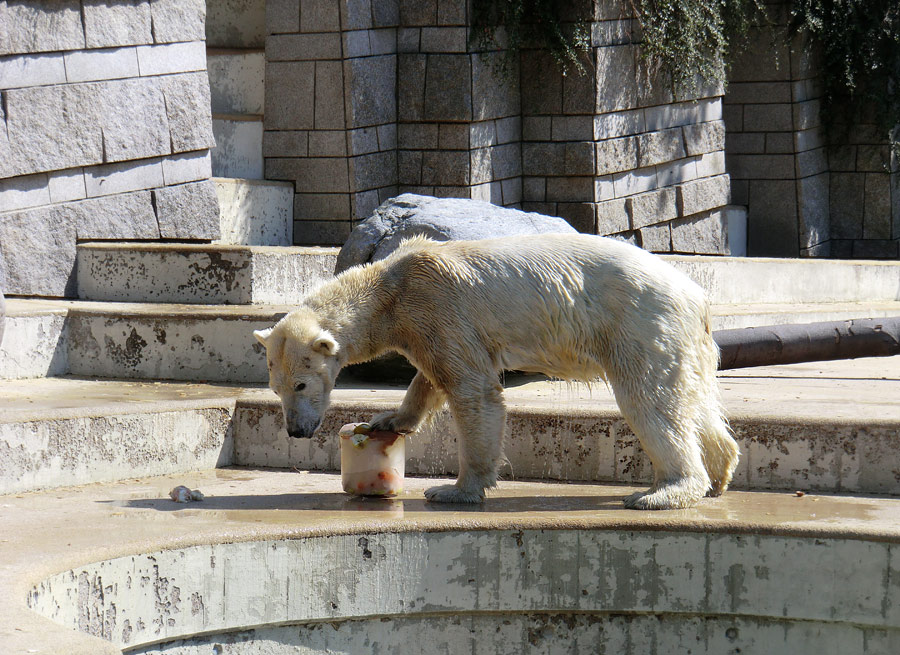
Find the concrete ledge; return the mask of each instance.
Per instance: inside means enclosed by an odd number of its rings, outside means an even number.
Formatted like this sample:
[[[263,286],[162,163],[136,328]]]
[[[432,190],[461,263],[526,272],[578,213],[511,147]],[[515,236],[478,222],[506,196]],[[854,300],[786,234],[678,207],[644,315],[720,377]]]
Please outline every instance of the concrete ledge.
[[[230,178],[213,178],[220,207],[221,243],[266,246],[292,246],[294,189],[293,183]]]
[[[79,244],[77,261],[78,293],[80,298],[99,301],[210,304],[296,304],[316,285],[332,276],[336,260],[336,249],[305,247],[283,247],[126,243],[107,243]]]
[[[527,634],[551,645],[570,637],[591,638],[590,625],[613,625],[605,639],[629,630],[620,624],[634,620],[676,640],[676,634],[707,654],[738,646],[746,652],[828,652],[826,639],[838,639],[850,653],[885,645],[870,652],[894,652],[900,620],[897,573],[900,500],[737,492],[676,512],[638,512],[621,509],[620,500],[632,488],[503,482],[476,513],[425,503],[420,494],[434,479],[408,479],[408,490],[398,499],[367,501],[341,494],[339,476],[231,469],[4,498],[4,525],[19,538],[0,542],[0,584],[9,591],[0,600],[0,635],[9,655],[22,655],[32,649],[49,654],[139,652],[202,652],[171,641],[203,633],[209,637],[236,630],[258,629],[261,637],[283,625],[296,625],[296,635],[315,634],[327,623],[331,648],[364,630],[377,640],[411,622],[437,618],[421,625],[436,644],[455,637],[457,630],[437,630],[452,614],[486,631],[478,639],[494,639],[492,616],[511,619],[500,653],[518,653]],[[204,490],[207,500],[195,505],[175,505],[166,494],[177,483]],[[545,613],[556,614],[568,627],[559,631],[517,632]],[[668,639],[640,652],[671,653]],[[207,651],[213,642],[200,638]]]

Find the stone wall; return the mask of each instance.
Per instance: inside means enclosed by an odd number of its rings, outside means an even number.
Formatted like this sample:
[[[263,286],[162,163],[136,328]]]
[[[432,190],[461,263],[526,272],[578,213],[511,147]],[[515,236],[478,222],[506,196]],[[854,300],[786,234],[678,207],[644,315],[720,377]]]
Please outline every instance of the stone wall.
[[[481,51],[471,42],[467,0],[268,0],[266,130],[264,146],[267,177],[296,183],[295,240],[300,243],[341,244],[354,223],[366,217],[378,203],[400,191],[448,197],[474,198],[561,216],[583,232],[619,235],[656,252],[726,252],[723,210],[729,199],[729,183],[724,167],[724,128],[719,88],[692,95],[677,94],[661,79],[648,87],[628,0],[584,0],[572,3],[572,18],[590,22],[593,44],[586,58],[586,75],[562,74],[556,64],[540,52],[526,52],[501,72],[504,50]]]
[[[821,87],[817,80],[820,63],[813,47],[799,36],[787,45],[785,38],[788,18],[783,1],[769,5],[774,27],[754,34],[749,48],[735,59],[731,68],[725,102],[727,170],[731,176],[734,203],[748,206],[748,254],[756,256],[863,258],[897,258],[900,239],[900,179],[897,160],[892,160],[887,137],[862,116],[849,132],[847,145],[829,149],[821,117]]]
[[[655,252],[722,253],[726,251],[724,207],[729,202],[729,180],[724,167],[724,134],[720,89],[709,89],[694,93],[677,93],[666,80],[650,76],[643,63],[637,27],[628,2],[605,0],[586,4],[590,7],[591,47],[585,66],[588,73],[561,75],[552,59],[545,53],[525,53],[522,70],[524,208],[565,217],[580,231],[620,236]]]
[[[0,3],[0,286],[9,294],[72,296],[75,290],[74,267],[76,241],[93,239],[212,239],[218,236],[218,203],[211,183],[209,150],[213,145],[204,38],[205,0],[11,0]]]

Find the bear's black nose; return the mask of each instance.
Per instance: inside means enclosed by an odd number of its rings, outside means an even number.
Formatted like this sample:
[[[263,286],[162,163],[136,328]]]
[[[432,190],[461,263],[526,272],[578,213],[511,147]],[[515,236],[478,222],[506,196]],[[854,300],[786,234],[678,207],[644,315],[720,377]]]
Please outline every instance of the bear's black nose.
[[[288,431],[289,436],[293,438],[302,439],[307,439],[312,437],[312,432],[308,432],[302,429],[294,429]]]

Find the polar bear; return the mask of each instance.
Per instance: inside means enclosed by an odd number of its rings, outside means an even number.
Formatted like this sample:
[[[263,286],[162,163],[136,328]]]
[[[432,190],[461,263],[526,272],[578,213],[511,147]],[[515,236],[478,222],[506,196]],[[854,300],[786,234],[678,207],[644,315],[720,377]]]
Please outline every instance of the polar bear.
[[[498,374],[504,370],[539,372],[558,378],[582,381],[608,380],[622,413],[651,460],[655,479],[650,489],[625,498],[626,508],[669,509],[690,507],[705,495],[719,496],[727,488],[738,460],[738,447],[724,420],[715,376],[719,351],[710,333],[708,304],[700,287],[656,256],[618,240],[582,234],[556,234],[467,241],[435,242],[422,237],[411,238],[384,260],[348,269],[309,294],[296,309],[271,328],[253,333],[266,349],[271,387],[282,400],[286,429],[292,437],[311,437],[321,424],[337,374],[346,365],[369,360],[387,351],[401,352],[418,370],[399,408],[372,418],[376,429],[413,432],[427,416],[447,403],[460,434],[458,479],[455,484],[432,487],[425,492],[429,501],[476,503],[484,500],[485,490],[496,485],[505,423],[505,409]]]

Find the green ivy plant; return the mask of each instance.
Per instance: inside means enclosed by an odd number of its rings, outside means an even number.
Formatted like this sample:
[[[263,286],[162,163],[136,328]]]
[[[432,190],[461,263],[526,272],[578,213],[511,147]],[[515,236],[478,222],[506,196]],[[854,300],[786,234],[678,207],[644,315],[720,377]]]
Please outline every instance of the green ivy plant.
[[[887,134],[900,123],[900,19],[900,2],[896,0],[791,0],[792,33],[808,34],[821,50],[821,64],[819,71],[823,91],[822,106],[823,118],[833,142],[840,141],[851,124],[860,120],[876,124]],[[890,141],[897,147],[898,139],[895,132]]]

